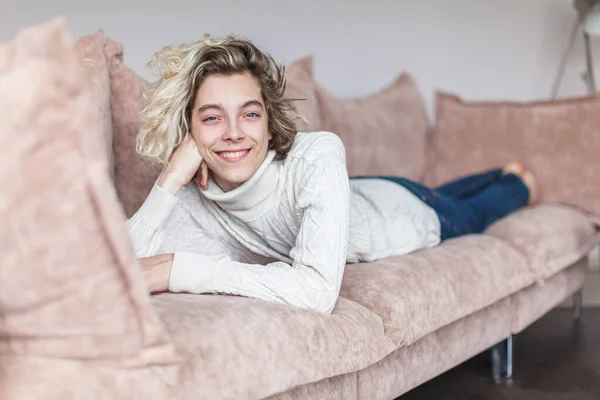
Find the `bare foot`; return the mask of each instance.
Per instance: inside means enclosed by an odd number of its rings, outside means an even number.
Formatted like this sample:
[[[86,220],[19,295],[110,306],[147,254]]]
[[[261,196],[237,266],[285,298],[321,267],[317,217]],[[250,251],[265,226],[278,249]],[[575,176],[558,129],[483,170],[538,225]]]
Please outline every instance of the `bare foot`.
[[[536,202],[538,197],[537,190],[537,183],[535,175],[529,171],[525,171],[521,177],[522,180],[529,190],[529,199],[528,204],[530,205]]]
[[[509,163],[503,168],[503,171],[505,175],[511,173],[522,178],[525,172],[525,169],[521,163],[517,161],[513,161]]]

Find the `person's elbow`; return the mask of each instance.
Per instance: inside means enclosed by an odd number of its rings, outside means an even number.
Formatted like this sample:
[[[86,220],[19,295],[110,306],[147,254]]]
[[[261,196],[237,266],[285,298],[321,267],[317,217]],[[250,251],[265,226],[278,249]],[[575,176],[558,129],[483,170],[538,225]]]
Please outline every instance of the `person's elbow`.
[[[338,292],[325,292],[323,296],[324,301],[319,304],[320,305],[313,310],[315,311],[327,314],[331,314],[337,303],[338,296]]]
[[[296,287],[296,291],[299,295],[297,297],[299,301],[297,306],[313,311],[327,314],[331,314],[337,302],[339,295],[339,285],[331,285],[326,280],[321,277],[311,276],[304,280],[302,284]]]

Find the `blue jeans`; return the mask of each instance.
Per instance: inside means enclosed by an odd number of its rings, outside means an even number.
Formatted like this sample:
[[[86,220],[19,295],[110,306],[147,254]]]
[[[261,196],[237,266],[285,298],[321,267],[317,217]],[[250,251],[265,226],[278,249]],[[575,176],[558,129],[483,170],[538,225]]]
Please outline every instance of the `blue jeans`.
[[[467,234],[483,232],[492,223],[527,204],[529,197],[529,191],[527,187],[519,177],[513,174],[504,174],[502,169],[495,169],[490,171],[465,177],[433,189],[427,187],[419,183],[404,178],[388,176],[364,176],[354,177],[350,179],[385,179],[401,185],[407,189],[436,211],[441,225],[441,241]]]

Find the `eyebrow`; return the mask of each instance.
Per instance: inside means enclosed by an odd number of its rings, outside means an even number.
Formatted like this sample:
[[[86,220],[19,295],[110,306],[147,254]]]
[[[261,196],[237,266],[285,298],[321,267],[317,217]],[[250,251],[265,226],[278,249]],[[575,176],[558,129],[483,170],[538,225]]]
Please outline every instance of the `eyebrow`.
[[[223,106],[221,104],[215,103],[210,103],[202,105],[197,112],[200,113],[208,109],[210,109],[223,110]],[[240,109],[242,109],[253,105],[258,106],[263,109],[264,109],[263,105],[262,104],[259,100],[253,99],[245,102],[241,104]]]

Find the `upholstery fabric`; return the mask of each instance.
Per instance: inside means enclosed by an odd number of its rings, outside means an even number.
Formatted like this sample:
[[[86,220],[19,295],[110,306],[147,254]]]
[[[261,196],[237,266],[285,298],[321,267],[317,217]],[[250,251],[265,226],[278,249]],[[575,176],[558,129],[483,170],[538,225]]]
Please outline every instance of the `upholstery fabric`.
[[[436,101],[436,123],[428,153],[428,163],[425,181],[428,185],[435,186],[461,176],[504,165],[513,160],[519,160],[536,174],[539,184],[540,201],[544,203],[562,203],[580,208],[596,216],[600,215],[600,186],[597,181],[600,171],[600,137],[597,132],[600,121],[600,96],[572,98],[539,102],[466,102],[455,96],[439,92]]]
[[[100,139],[99,147],[104,149],[111,177],[114,177],[113,127],[112,126],[112,116],[110,106],[110,84],[107,60],[104,49],[106,41],[104,34],[102,30],[97,30],[92,34],[86,35],[78,39],[75,44],[75,49],[82,59],[86,70],[93,101],[98,115],[96,122],[97,126],[92,132],[101,132],[100,138],[90,138],[90,140],[95,139]]]
[[[524,208],[498,221],[486,230],[486,234],[499,238],[519,250],[526,256],[535,276],[539,279],[547,278],[569,266],[588,254],[594,246],[600,243],[600,235],[597,234],[593,224],[585,215],[567,206],[546,204]]]
[[[280,393],[288,389],[334,376],[354,372],[378,361],[396,348],[384,334],[381,319],[363,307],[346,299],[340,298],[332,315],[323,314],[255,299],[234,296],[165,294],[153,297],[153,303],[168,330],[177,351],[185,361],[180,376],[181,390],[185,393],[197,393],[196,399],[257,399]],[[201,393],[195,388],[202,388]]]
[[[398,257],[393,257],[372,263],[355,264],[347,266],[342,286],[341,295],[364,306],[382,318],[386,333],[399,347],[409,345],[427,334],[483,308],[531,284],[534,280],[524,256],[510,246],[498,239],[481,235],[471,235],[447,241],[434,248]]]
[[[323,87],[318,85],[317,90],[323,122],[323,129],[338,134],[346,146],[348,172],[350,176],[363,175],[392,175],[401,176],[415,180],[421,180],[424,172],[428,125],[424,104],[417,87],[410,75],[402,73],[393,82],[380,91],[361,98],[348,99],[336,98]]]
[[[339,400],[357,400],[357,377],[355,372],[350,374],[340,375],[313,383],[307,384],[290,390],[281,394],[270,397],[266,400],[299,400],[316,399]]]
[[[0,362],[0,399],[5,400],[49,400],[94,399],[127,400],[137,399],[152,400],[185,400],[193,397],[180,391],[177,384],[178,369],[176,365],[140,368],[117,367],[97,362],[89,362],[67,358],[63,359],[2,355]]]
[[[0,82],[0,159],[7,168],[0,169],[2,192],[0,199],[0,356],[1,367],[7,375],[12,367],[8,357],[84,360],[118,368],[172,363],[176,360],[159,319],[151,308],[141,271],[128,244],[128,236],[108,171],[105,150],[96,146],[101,135],[96,100],[84,67],[72,44],[63,20],[59,19],[20,32],[15,40],[0,47],[0,70],[4,72]],[[0,379],[0,398],[11,398],[11,381]]]
[[[512,331],[517,334],[534,322],[563,301],[570,295],[583,287],[588,270],[587,257],[582,259],[569,268],[564,270],[549,278],[541,283],[537,283],[515,294],[511,298],[512,310]]]
[[[507,298],[431,333],[409,346],[401,348],[374,365],[364,370],[358,372],[358,399],[393,399],[400,395],[448,370],[501,341],[510,334],[510,304]]]
[[[297,129],[300,131],[314,132],[322,130],[322,123],[313,72],[313,59],[310,55],[297,60],[286,68],[286,89],[284,95],[285,97],[295,99],[293,103],[297,110],[303,120],[297,123]]]
[[[135,151],[136,139],[140,127],[139,114],[147,103],[143,96],[149,85],[145,80],[125,65],[123,59],[123,47],[121,43],[108,38],[105,50],[109,65],[110,83],[110,97],[114,134],[115,182],[116,191],[123,207],[126,217],[130,218],[142,205],[149,193],[161,170],[160,166],[146,161]]]

